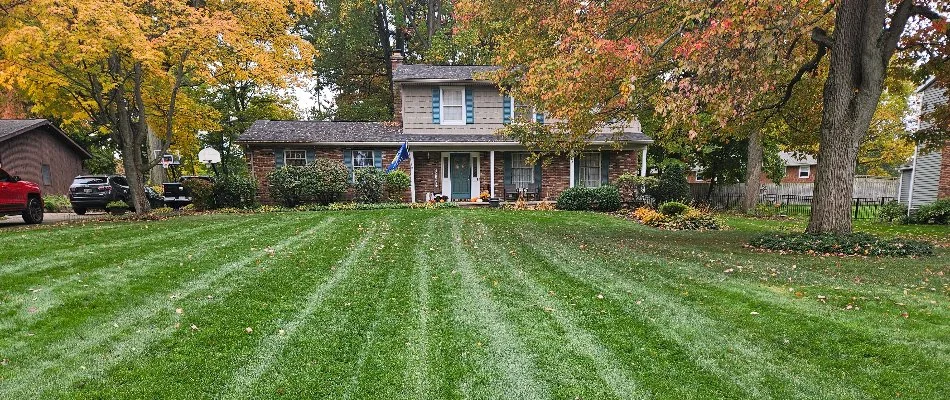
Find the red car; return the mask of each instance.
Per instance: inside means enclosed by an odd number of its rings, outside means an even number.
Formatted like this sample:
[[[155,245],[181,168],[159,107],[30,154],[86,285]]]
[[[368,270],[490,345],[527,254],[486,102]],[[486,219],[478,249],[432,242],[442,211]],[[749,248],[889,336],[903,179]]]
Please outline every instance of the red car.
[[[39,186],[35,183],[27,181],[21,181],[18,176],[12,176],[2,169],[0,169],[0,215],[21,215],[25,222],[29,224],[37,224],[42,222],[44,214],[44,206],[41,193]]]

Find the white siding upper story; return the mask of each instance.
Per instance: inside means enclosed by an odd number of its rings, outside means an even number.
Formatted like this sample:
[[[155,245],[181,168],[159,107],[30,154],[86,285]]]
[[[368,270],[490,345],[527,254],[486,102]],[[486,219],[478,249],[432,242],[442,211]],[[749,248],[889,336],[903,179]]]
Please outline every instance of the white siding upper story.
[[[400,88],[402,104],[403,133],[437,134],[453,133],[468,134],[492,134],[505,127],[505,98],[495,85],[485,82],[468,82],[464,83],[425,84],[407,83],[401,83]],[[464,124],[435,123],[433,117],[433,94],[442,92],[432,90],[445,87],[468,87],[472,92],[473,122]],[[625,132],[641,132],[641,127],[639,122],[635,120],[618,129],[604,128],[601,133],[611,133],[617,130],[621,130]],[[558,122],[550,118],[543,118],[544,124],[548,125]],[[436,104],[442,103],[441,97]],[[508,110],[513,110],[509,103]]]
[[[911,164],[912,168],[905,171],[901,176],[900,193],[899,201],[905,205],[910,197],[910,208],[914,209],[937,200],[940,176],[941,154],[940,150],[927,152],[920,151],[920,147],[917,148],[919,152]],[[929,80],[916,95],[917,104],[912,106],[920,108],[915,111],[923,115],[932,111],[936,106],[947,101],[946,90],[933,85]],[[912,121],[912,129],[925,129],[929,127],[929,123],[925,120]]]

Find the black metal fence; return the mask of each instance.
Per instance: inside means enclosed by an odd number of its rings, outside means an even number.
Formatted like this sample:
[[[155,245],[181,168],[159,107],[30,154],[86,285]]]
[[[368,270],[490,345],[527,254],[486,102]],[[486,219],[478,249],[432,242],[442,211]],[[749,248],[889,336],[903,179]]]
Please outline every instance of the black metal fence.
[[[773,215],[806,216],[811,215],[811,208],[812,196],[764,194],[758,198],[757,212]],[[875,219],[879,215],[881,208],[885,203],[896,200],[896,197],[880,197],[876,198],[852,198],[852,218],[857,219]],[[718,210],[731,210],[738,209],[742,202],[742,194],[714,194],[706,198],[693,200],[698,205]]]

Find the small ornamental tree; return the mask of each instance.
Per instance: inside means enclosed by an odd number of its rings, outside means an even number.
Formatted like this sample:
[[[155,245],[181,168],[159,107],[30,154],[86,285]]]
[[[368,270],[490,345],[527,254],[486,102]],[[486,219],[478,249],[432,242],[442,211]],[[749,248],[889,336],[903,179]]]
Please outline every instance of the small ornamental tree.
[[[378,203],[382,201],[384,196],[384,192],[385,174],[381,171],[375,168],[359,168],[354,173],[354,200],[361,203]]]

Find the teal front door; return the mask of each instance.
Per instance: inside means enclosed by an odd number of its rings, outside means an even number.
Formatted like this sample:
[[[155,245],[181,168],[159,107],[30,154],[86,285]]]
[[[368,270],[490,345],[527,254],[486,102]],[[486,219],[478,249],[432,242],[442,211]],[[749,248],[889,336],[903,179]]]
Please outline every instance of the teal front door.
[[[471,158],[470,154],[464,153],[451,153],[450,159],[451,198],[455,201],[468,201],[472,198],[471,191],[471,181],[472,177],[471,164]]]

